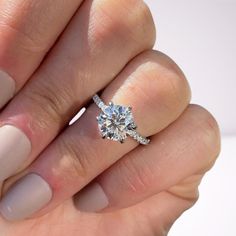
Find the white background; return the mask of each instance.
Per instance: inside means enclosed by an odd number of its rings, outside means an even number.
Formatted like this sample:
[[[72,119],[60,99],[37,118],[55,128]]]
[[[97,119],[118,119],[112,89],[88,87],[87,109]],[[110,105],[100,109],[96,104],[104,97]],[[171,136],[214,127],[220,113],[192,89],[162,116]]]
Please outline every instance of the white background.
[[[200,198],[195,207],[184,214],[176,223],[169,234],[169,236],[236,236],[236,128],[236,0],[158,0],[146,0],[153,14],[155,22],[157,26],[157,43],[155,48],[164,52],[174,59],[184,71],[189,81],[192,88],[193,98],[192,102],[197,103],[202,105],[212,112],[218,121],[223,135],[222,146],[222,152],[213,170],[205,177],[200,188]]]

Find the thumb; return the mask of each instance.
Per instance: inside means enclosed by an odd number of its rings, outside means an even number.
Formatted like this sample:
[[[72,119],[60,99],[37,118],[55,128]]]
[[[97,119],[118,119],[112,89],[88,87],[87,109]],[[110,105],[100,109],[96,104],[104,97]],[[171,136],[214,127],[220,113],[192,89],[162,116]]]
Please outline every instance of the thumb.
[[[196,202],[199,196],[198,191],[198,187],[202,178],[202,175],[196,175],[186,179],[179,184],[172,187],[167,191],[164,191],[147,199],[144,201],[130,208],[127,208],[127,210],[131,210],[134,217],[132,217],[136,222],[138,214],[138,221],[143,223],[144,221],[146,226],[145,229],[145,235],[166,236],[174,223],[184,212],[193,206]],[[140,236],[144,234],[140,232]]]

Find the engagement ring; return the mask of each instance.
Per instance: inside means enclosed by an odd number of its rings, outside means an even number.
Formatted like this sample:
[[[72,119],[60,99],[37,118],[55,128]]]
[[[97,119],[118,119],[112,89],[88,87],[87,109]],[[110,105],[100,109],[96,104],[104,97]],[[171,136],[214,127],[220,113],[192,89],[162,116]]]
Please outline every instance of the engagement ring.
[[[102,112],[100,114],[97,118],[98,124],[99,129],[103,138],[105,138],[123,143],[125,139],[129,136],[133,138],[138,142],[141,144],[145,145],[149,144],[150,140],[145,137],[144,137],[137,132],[137,126],[134,121],[131,107],[122,106],[120,105],[116,105],[112,102],[109,103],[109,105],[105,105],[101,98],[96,94],[93,98],[94,101],[96,105],[100,108]]]

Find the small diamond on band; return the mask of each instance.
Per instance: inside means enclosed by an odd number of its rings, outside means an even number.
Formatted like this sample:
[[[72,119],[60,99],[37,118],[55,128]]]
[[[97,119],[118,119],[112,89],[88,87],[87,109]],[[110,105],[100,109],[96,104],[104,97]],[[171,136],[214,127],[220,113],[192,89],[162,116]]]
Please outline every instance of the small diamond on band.
[[[120,105],[116,105],[111,102],[110,101],[109,105],[105,105],[101,99],[97,94],[93,96],[93,100],[97,106],[101,109],[102,112],[100,114],[97,118],[98,124],[99,129],[103,138],[105,138],[123,143],[125,139],[129,136],[131,137],[141,144],[145,145],[149,144],[150,140],[145,137],[141,135],[136,131],[137,127],[137,126],[134,121],[131,107],[122,106]]]

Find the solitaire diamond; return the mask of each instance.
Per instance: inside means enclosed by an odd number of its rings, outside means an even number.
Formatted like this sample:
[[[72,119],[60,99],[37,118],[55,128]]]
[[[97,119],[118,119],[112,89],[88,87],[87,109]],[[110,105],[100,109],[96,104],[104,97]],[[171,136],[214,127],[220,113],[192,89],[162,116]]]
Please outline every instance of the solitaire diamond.
[[[95,95],[94,95],[93,99],[96,105],[100,108],[102,112],[101,113],[97,118],[98,124],[99,129],[103,138],[105,138],[123,143],[125,139],[129,136],[131,137],[139,143],[145,145],[147,145],[150,141],[149,139],[141,135],[136,131],[137,127],[134,121],[132,113],[132,108],[130,107],[123,106],[119,105],[115,105],[111,102],[108,106],[104,104],[104,103],[97,94]]]
[[[104,108],[102,113],[97,118],[100,131],[103,137],[106,138],[116,141],[118,141],[123,142],[127,137],[127,131],[132,130],[136,128],[131,110],[131,109],[132,108],[119,105],[115,105],[111,103],[105,108]]]

